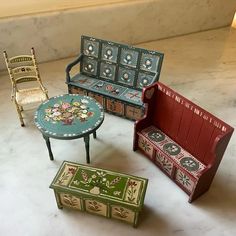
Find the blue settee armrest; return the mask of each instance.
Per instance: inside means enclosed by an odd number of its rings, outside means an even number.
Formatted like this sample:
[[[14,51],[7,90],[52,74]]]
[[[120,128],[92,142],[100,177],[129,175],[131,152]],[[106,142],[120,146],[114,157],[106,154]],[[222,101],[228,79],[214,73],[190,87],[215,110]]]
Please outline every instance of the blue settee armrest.
[[[74,66],[80,62],[82,58],[82,56],[84,55],[80,54],[77,59],[72,62],[71,63],[67,65],[66,70],[66,82],[69,83],[71,78],[70,77],[70,72],[73,66]]]

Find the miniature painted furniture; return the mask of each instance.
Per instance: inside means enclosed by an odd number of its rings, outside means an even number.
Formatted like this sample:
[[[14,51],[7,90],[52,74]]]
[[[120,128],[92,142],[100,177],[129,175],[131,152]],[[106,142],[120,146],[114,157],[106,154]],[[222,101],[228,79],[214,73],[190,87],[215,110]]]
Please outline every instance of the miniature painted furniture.
[[[48,99],[48,93],[45,87],[43,86],[38,69],[35,56],[34,48],[31,48],[31,55],[22,55],[16,56],[9,58],[6,51],[4,51],[4,55],[6,64],[9,74],[11,81],[12,86],[12,90],[11,99],[15,104],[20,121],[22,127],[24,126],[23,115],[22,117],[23,106],[33,103],[40,103]]]
[[[66,207],[99,215],[109,218],[118,219],[133,224],[134,227],[137,226],[138,218],[139,214],[143,207],[146,189],[147,188],[148,180],[144,178],[129,175],[107,170],[96,168],[90,166],[82,165],[66,161],[64,161],[52,183],[50,186],[54,191],[57,203],[59,209]]]
[[[164,55],[160,52],[147,50],[130,46],[84,36],[81,36],[81,52],[78,58],[66,67],[66,81],[68,85],[69,93],[77,94],[77,93],[93,97],[104,106],[105,111],[133,120],[139,119],[143,116],[144,110],[144,106],[141,100],[142,88],[153,83],[159,79],[163,58]],[[70,73],[71,69],[80,62],[80,73],[77,74],[71,78]]]
[[[135,123],[134,134],[134,150],[138,149],[143,153],[152,161],[168,176],[189,195],[189,201],[190,203],[208,190],[212,182],[227,146],[233,132],[233,128],[221,120],[161,83],[158,82],[144,89],[142,98],[144,103],[147,103],[148,107],[146,114],[143,118]]]
[[[73,94],[66,94],[50,98],[48,101],[41,104],[37,110],[35,116],[35,123],[38,128],[41,132],[46,142],[47,147],[49,152],[50,160],[54,159],[52,154],[50,142],[49,138],[68,140],[80,138],[84,139],[86,151],[86,157],[87,163],[90,163],[89,148],[89,137],[92,132],[95,139],[96,137],[96,130],[100,127],[103,122],[104,118],[104,114],[102,106],[92,98],[90,97]]]

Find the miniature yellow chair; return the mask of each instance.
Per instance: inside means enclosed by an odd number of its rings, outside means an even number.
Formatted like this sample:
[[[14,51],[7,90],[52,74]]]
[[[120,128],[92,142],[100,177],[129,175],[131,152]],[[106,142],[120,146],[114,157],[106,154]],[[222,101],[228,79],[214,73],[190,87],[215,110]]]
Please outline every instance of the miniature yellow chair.
[[[3,54],[4,54],[6,65],[8,70],[12,85],[12,89],[11,100],[15,103],[18,115],[20,120],[21,126],[25,126],[23,119],[22,113],[24,105],[27,105],[33,103],[39,103],[44,101],[48,99],[48,93],[46,89],[43,85],[41,80],[36,62],[34,47],[31,50],[31,55],[20,55],[9,58],[5,50]]]

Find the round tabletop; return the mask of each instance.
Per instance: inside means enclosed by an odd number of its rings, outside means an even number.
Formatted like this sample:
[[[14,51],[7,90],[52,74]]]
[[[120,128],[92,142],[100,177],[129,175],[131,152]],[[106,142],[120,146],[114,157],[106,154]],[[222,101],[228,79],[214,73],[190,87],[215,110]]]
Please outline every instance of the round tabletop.
[[[83,96],[75,94],[66,94],[53,97],[41,104],[38,108],[35,114],[35,123],[39,130],[46,136],[58,139],[73,139],[83,137],[88,134],[95,132],[99,128],[102,123],[104,119],[104,113],[103,108],[97,101],[92,98],[87,96]]]

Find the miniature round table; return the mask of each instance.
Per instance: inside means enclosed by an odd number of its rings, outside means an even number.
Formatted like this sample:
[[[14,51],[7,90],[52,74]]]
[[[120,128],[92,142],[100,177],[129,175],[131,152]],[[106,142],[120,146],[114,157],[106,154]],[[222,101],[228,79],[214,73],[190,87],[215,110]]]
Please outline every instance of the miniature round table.
[[[95,139],[96,137],[96,130],[100,127],[103,122],[104,118],[104,112],[102,106],[91,97],[83,96],[75,94],[66,94],[53,97],[48,100],[40,105],[37,110],[35,114],[35,123],[38,128],[41,132],[46,142],[50,158],[50,161],[54,159],[52,154],[50,142],[49,138],[61,139],[66,140],[81,138],[83,137],[84,139],[86,151],[86,157],[87,163],[90,163],[89,148],[89,136],[92,132]]]

